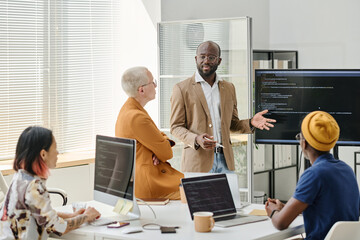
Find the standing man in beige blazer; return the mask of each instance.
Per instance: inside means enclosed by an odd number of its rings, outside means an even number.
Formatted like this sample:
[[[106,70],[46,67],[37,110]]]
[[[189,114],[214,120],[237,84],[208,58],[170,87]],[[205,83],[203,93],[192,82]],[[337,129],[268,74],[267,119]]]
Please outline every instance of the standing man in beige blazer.
[[[197,71],[192,77],[180,82],[174,86],[171,98],[171,116],[170,120],[171,126],[170,133],[186,144],[182,155],[181,170],[185,172],[210,172],[225,173],[235,170],[234,158],[230,138],[230,131],[242,133],[252,133],[255,127],[263,130],[273,126],[272,122],[277,121],[263,117],[267,110],[255,114],[253,118],[239,121],[237,109],[237,103],[234,84],[220,79],[216,73],[217,68],[221,62],[221,50],[218,44],[209,40],[200,44],[197,49],[195,59],[197,67]]]

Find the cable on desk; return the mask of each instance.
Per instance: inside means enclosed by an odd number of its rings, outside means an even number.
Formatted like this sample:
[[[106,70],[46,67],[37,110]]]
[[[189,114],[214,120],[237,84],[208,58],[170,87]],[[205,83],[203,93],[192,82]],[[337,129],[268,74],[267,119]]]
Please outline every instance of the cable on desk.
[[[157,217],[154,211],[150,205],[141,199],[140,198],[136,198],[137,201],[140,201],[146,205],[150,208],[153,214],[155,219],[157,219]]]
[[[152,223],[149,223],[142,225],[142,228],[145,230],[160,230],[161,225],[160,224]]]

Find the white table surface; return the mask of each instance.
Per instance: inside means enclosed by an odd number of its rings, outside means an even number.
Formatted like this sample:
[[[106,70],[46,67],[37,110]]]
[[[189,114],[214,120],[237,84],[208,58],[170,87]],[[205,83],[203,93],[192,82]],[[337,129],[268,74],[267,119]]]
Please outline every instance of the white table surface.
[[[179,240],[189,239],[202,240],[212,240],[218,239],[223,240],[242,239],[282,239],[296,235],[304,232],[303,220],[302,216],[297,217],[288,229],[281,231],[277,230],[272,224],[270,220],[226,228],[216,227],[216,225],[210,233],[199,233],[194,231],[194,224],[191,219],[189,210],[187,204],[184,204],[179,201],[171,201],[166,206],[151,206],[157,215],[156,220],[148,206],[140,205],[141,216],[140,220],[130,221],[130,226],[141,226],[147,223],[156,223],[165,226],[179,226],[177,233],[171,234],[161,234],[160,230],[144,230],[140,233],[127,234],[123,234],[122,231],[127,226],[116,229],[110,229],[105,226],[96,227],[86,224],[75,230],[61,237],[63,239],[94,239],[98,240],[113,239],[143,239],[166,240],[170,239]],[[108,216],[113,215],[112,211],[113,207],[98,202],[92,201],[87,204],[94,207],[100,211],[103,216]],[[243,213],[248,213],[253,209],[264,209],[264,205],[257,204],[253,204],[244,208]],[[71,211],[71,205],[56,209],[59,211]]]

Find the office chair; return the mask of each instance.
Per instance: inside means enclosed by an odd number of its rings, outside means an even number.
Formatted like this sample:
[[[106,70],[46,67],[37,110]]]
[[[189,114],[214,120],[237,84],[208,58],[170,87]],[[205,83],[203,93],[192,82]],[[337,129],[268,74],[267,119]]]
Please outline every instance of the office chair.
[[[339,221],[334,224],[326,236],[325,240],[344,240],[342,239],[351,240],[356,240],[360,239],[360,222],[358,221]]]
[[[8,190],[8,186],[0,170],[0,204],[2,203]],[[48,188],[48,192],[51,194],[57,194],[61,196],[63,201],[63,206],[67,204],[67,194],[64,190],[57,188]]]
[[[0,170],[0,204],[2,203],[5,197],[5,195],[8,189],[8,187],[2,174]]]

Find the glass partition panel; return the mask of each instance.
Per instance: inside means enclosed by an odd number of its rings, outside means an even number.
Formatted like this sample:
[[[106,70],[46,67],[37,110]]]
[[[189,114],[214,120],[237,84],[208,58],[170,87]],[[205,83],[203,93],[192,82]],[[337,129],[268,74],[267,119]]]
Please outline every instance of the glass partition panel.
[[[173,87],[175,84],[192,76],[196,70],[195,56],[198,45],[203,42],[209,40],[218,43],[221,49],[221,53],[222,63],[218,66],[217,74],[223,79],[231,82],[235,85],[238,105],[238,113],[240,119],[248,119],[252,110],[250,105],[251,101],[250,91],[251,59],[251,18],[240,18],[218,19],[205,20],[166,22],[162,22],[158,25],[159,65],[159,110],[160,128],[176,141],[177,144],[174,149],[174,157],[171,161],[172,166],[179,169],[183,144],[178,140],[169,134],[170,122],[170,99]],[[240,187],[247,189],[251,186],[251,173],[252,169],[248,167],[251,160],[250,136],[241,134],[233,133],[231,137],[234,152],[236,171],[239,177],[239,183]],[[247,197],[241,200],[247,200]]]

